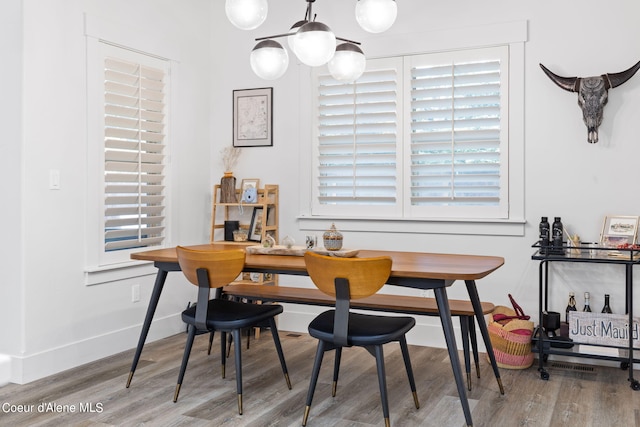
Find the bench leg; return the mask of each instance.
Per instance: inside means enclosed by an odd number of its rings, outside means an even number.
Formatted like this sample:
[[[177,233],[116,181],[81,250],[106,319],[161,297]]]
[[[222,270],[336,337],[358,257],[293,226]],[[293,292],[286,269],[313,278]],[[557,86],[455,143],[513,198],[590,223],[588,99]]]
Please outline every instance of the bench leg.
[[[501,393],[504,394],[504,390],[499,371],[493,350],[484,316],[476,286],[474,280],[466,280],[465,282],[471,302],[473,306],[475,314],[488,355]]]
[[[477,378],[480,378],[479,358],[477,340],[475,328],[475,324],[474,317],[468,317],[470,338],[471,346],[473,353],[474,360]]]
[[[469,316],[459,316],[462,335],[463,353],[464,354],[465,370],[467,377],[467,386],[468,392],[472,390],[471,378],[470,369],[470,363],[469,340]]]

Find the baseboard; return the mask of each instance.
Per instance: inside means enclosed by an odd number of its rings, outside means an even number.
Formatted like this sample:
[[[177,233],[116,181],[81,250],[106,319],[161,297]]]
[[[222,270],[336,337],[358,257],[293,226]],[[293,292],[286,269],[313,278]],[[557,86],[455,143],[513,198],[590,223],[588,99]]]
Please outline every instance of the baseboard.
[[[0,387],[10,382],[11,378],[11,359],[8,355],[0,354]]]
[[[12,356],[9,363],[11,372],[9,381],[18,384],[24,384],[103,358],[131,349],[136,347],[142,327],[142,324],[130,327],[99,336],[93,337],[41,352],[25,356]],[[184,324],[180,317],[180,313],[162,318],[154,318],[146,342],[152,342],[175,334],[185,330]],[[2,363],[0,359],[0,374]],[[129,372],[123,372],[124,376]]]

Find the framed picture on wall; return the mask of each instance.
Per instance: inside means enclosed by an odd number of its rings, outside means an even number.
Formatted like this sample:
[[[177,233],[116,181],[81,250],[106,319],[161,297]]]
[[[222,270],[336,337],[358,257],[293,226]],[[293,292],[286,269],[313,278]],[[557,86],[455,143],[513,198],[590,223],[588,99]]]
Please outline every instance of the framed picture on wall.
[[[273,124],[272,107],[273,103],[272,98],[273,88],[260,88],[256,89],[233,90],[233,146],[238,147],[246,147],[269,146],[273,146],[272,129]]]

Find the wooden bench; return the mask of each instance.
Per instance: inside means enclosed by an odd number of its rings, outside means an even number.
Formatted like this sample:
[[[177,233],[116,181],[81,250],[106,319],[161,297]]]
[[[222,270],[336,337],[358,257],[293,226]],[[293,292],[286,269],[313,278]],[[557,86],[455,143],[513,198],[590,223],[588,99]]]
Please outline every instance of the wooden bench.
[[[242,298],[249,300],[324,306],[334,306],[335,299],[314,288],[244,284],[234,284],[223,287],[223,293],[231,297]],[[369,297],[351,301],[351,307],[355,309],[370,310],[417,315],[438,316],[439,312],[435,298],[382,294],[378,293]],[[451,315],[460,318],[465,365],[469,391],[471,387],[469,340],[472,347],[477,377],[480,377],[477,343],[475,331],[475,314],[470,301],[449,299]],[[492,303],[481,302],[483,314],[491,313],[495,307]]]

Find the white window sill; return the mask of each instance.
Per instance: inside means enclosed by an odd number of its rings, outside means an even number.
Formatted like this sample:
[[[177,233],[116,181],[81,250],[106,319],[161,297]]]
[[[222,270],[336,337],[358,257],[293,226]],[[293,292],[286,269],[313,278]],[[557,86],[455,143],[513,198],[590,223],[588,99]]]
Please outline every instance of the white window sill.
[[[85,268],[85,285],[88,286],[133,278],[150,275],[155,275],[157,271],[152,262],[131,261],[126,263],[114,264],[106,266],[88,267]]]
[[[443,220],[405,219],[364,219],[344,217],[324,216],[298,216],[298,222],[301,230],[322,231],[327,229],[331,222],[340,222],[340,231],[367,232],[402,233],[442,234],[463,235],[524,236],[524,232],[526,221],[522,219],[502,220]]]

